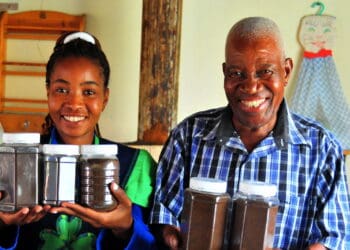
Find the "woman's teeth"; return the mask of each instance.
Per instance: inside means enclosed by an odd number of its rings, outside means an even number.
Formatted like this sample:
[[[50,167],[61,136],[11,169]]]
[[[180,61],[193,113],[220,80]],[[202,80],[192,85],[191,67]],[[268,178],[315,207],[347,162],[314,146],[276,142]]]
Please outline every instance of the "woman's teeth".
[[[67,120],[71,122],[78,122],[84,119],[84,117],[80,116],[63,116],[65,120]]]

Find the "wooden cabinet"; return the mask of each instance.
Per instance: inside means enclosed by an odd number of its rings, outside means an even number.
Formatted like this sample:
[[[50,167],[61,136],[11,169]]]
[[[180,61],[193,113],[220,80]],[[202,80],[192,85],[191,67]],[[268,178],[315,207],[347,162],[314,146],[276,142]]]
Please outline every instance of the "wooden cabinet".
[[[45,116],[44,114],[36,113],[0,113],[0,120],[3,127],[6,132],[37,132],[41,133],[41,127],[44,122]]]
[[[44,55],[44,61],[29,60],[23,57],[28,51],[38,49],[34,48],[21,47],[22,42],[33,40],[38,41],[52,41],[51,52],[53,48],[55,40],[63,33],[71,31],[81,31],[85,29],[85,15],[73,15],[61,12],[40,10],[41,11],[29,11],[13,13],[1,12],[0,15],[0,120],[6,132],[41,132],[41,126],[47,113],[47,103],[46,98],[35,98],[26,96],[26,88],[31,88],[31,90],[45,92],[45,67],[50,54]],[[19,48],[15,49],[16,59],[12,60],[8,44],[11,40],[19,42]],[[28,78],[37,78],[35,85],[28,82]],[[13,94],[9,97],[7,93],[10,88]],[[28,85],[16,87],[20,82]]]

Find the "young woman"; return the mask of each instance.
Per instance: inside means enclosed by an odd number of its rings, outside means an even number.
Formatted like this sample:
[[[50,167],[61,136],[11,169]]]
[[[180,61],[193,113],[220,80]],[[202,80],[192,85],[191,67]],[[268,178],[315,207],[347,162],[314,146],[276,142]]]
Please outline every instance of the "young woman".
[[[84,32],[75,32],[63,35],[59,38],[47,64],[46,85],[49,111],[44,128],[45,132],[41,139],[41,144],[118,144],[118,158],[120,162],[120,187],[115,183],[110,183],[110,191],[118,203],[117,207],[111,211],[101,212],[76,204],[64,202],[58,207],[42,206],[38,205],[33,208],[23,208],[15,213],[8,213],[0,212],[0,248],[25,249],[154,249],[154,239],[145,222],[148,217],[148,209],[153,191],[155,168],[155,162],[147,151],[136,149],[102,138],[98,129],[98,121],[100,116],[107,104],[109,96],[108,86],[110,69],[108,61],[97,39],[93,36]]]

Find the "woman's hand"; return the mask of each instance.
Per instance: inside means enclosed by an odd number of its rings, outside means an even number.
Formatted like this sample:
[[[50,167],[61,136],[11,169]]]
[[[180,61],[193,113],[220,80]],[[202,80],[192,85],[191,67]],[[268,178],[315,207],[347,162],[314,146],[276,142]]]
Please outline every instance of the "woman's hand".
[[[0,219],[1,223],[0,223],[2,226],[7,225],[21,225],[31,223],[38,221],[45,216],[48,211],[49,211],[50,207],[49,205],[42,206],[38,205],[37,205],[32,208],[31,209],[27,207],[22,208],[18,211],[14,212],[1,212],[0,210]],[[0,190],[0,199],[1,201],[5,197],[6,193],[4,190]]]
[[[118,202],[117,206],[113,210],[109,211],[97,211],[87,207],[84,207],[80,205],[67,202],[62,202],[61,207],[55,207],[50,210],[51,213],[63,213],[81,218],[84,221],[90,224],[96,228],[106,228],[111,229],[116,236],[120,238],[126,238],[130,236],[130,231],[132,227],[133,223],[132,210],[132,204],[130,200],[125,193],[116,183],[112,182],[110,185],[110,192]]]
[[[0,219],[2,222],[3,226],[6,225],[21,225],[31,223],[38,221],[44,217],[49,209],[51,207],[47,205],[43,206],[37,205],[32,208],[31,209],[27,207],[22,208],[18,211],[14,212],[0,212]]]

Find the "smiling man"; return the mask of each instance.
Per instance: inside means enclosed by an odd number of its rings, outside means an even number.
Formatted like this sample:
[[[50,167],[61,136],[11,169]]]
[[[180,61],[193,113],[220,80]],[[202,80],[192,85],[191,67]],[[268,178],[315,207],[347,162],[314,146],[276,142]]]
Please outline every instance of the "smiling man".
[[[189,177],[210,177],[227,181],[227,191],[231,196],[236,193],[242,181],[261,181],[276,185],[278,189],[279,209],[277,217],[273,246],[277,249],[345,249],[349,244],[350,221],[349,196],[346,183],[344,160],[341,146],[334,136],[317,122],[293,113],[289,109],[284,96],[284,90],[288,82],[293,66],[292,59],[286,58],[282,39],[277,25],[269,19],[260,17],[252,17],[243,19],[234,25],[229,32],[226,41],[225,60],[223,64],[224,88],[228,102],[228,106],[200,112],[188,117],[173,129],[160,157],[157,173],[155,198],[151,216],[151,222],[162,238],[163,243],[171,249],[181,248],[180,220],[184,204],[184,191],[189,185]]]

